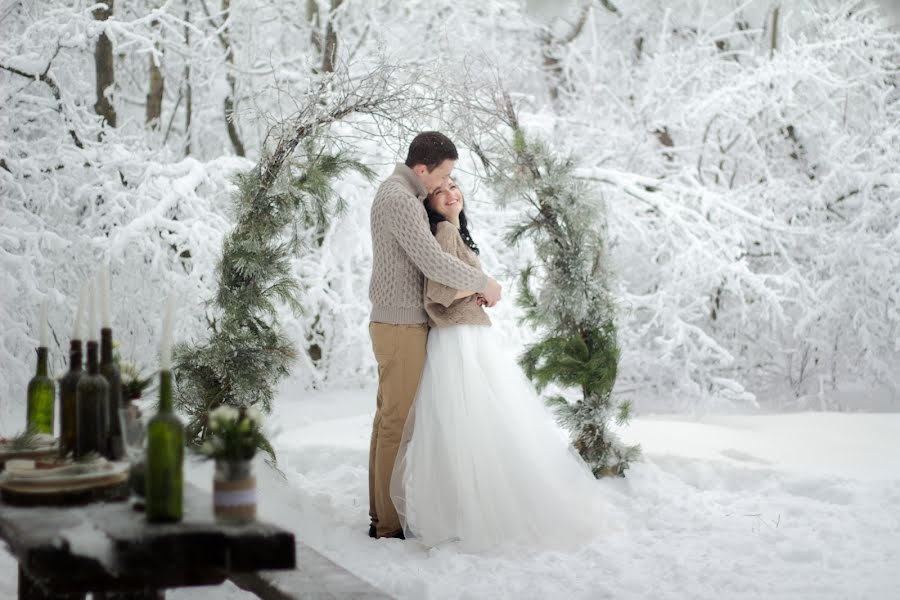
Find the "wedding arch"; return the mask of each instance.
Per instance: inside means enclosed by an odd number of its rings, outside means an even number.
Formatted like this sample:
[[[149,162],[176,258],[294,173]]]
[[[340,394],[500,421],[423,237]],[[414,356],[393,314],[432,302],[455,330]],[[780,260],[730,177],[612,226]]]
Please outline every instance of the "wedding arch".
[[[236,224],[223,242],[206,341],[177,346],[175,364],[178,403],[188,418],[188,438],[200,443],[207,435],[207,414],[220,405],[257,406],[270,411],[277,382],[287,375],[298,351],[281,329],[276,308],[281,302],[299,313],[305,309],[297,300],[298,285],[291,275],[290,259],[302,246],[295,227],[321,231],[341,205],[332,184],[350,170],[371,178],[374,173],[351,156],[352,150],[330,129],[333,124],[362,114],[376,120],[397,120],[397,115],[440,113],[481,159],[491,186],[502,201],[520,203],[521,223],[507,236],[510,244],[529,236],[538,250],[538,262],[522,271],[519,300],[527,324],[538,329],[542,339],[529,346],[521,360],[526,372],[541,389],[551,383],[563,391],[549,398],[562,422],[571,430],[576,447],[597,475],[622,475],[638,449],[622,445],[608,426],[613,419],[623,422],[628,418],[630,402],[614,403],[612,396],[618,361],[614,308],[605,276],[603,206],[585,183],[574,176],[572,160],[557,157],[546,145],[526,140],[511,99],[497,87],[483,95],[487,102],[431,96],[420,83],[401,79],[395,70],[383,67],[359,79],[334,73],[302,100],[298,113],[274,131],[278,141],[253,169],[238,176],[234,205]],[[541,279],[537,292],[533,291],[535,278]]]

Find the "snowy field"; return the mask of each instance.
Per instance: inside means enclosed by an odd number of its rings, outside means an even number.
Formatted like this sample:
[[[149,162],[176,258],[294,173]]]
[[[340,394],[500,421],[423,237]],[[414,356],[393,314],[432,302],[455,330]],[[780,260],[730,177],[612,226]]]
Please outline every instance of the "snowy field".
[[[658,0],[432,0],[428,2],[230,2],[211,14],[192,2],[117,2],[106,25],[90,3],[67,0],[0,1],[0,411],[0,435],[15,434],[25,422],[25,390],[34,368],[40,302],[49,301],[51,373],[62,374],[79,289],[101,264],[112,264],[112,317],[122,359],[155,372],[163,289],[178,295],[177,342],[208,340],[222,244],[236,223],[234,176],[254,169],[297,115],[319,113],[335,98],[353,97],[365,74],[390,73],[398,94],[374,114],[355,114],[328,127],[329,140],[377,172],[373,182],[354,172],[333,183],[347,211],[296,231],[307,242],[290,264],[303,314],[279,306],[280,329],[296,346],[299,356],[267,422],[279,459],[277,471],[258,464],[261,517],[289,528],[303,541],[389,594],[401,598],[900,599],[900,411],[900,400],[900,1]],[[456,169],[485,271],[502,281],[507,299],[491,315],[502,334],[522,348],[545,332],[516,325],[524,310],[514,302],[520,274],[543,255],[530,242],[507,244],[509,228],[532,220],[531,204],[496,185],[483,160],[501,166],[514,136],[493,100],[508,91],[527,137],[572,160],[572,176],[583,184],[605,250],[599,253],[616,307],[620,355],[614,399],[633,401],[638,416],[620,434],[646,451],[624,479],[597,481],[608,500],[609,532],[574,555],[533,549],[472,557],[449,545],[428,551],[415,542],[367,538],[367,464],[374,391],[354,389],[374,380],[375,367],[367,331],[371,266],[370,210],[377,183],[404,157],[413,131],[440,129],[458,141],[461,157]],[[244,600],[252,596],[230,585],[170,592],[179,600]],[[0,546],[0,600],[16,597],[16,563]],[[211,464],[190,463],[187,479],[210,488]],[[532,284],[544,299],[559,297],[539,264]],[[303,151],[296,151],[293,174],[302,173]]]
[[[896,599],[900,584],[900,414],[808,413],[748,416],[716,416],[694,421],[681,417],[639,417],[622,433],[626,440],[643,444],[646,460],[635,465],[624,480],[599,481],[609,500],[609,514],[617,529],[574,554],[525,549],[512,553],[472,556],[448,546],[429,551],[412,541],[372,540],[367,537],[367,453],[374,400],[372,390],[321,393],[285,391],[272,418],[282,476],[260,465],[261,517],[289,528],[303,541],[393,596],[408,598],[846,598]],[[169,593],[171,599],[253,598],[230,584],[216,588],[186,589]],[[5,553],[0,558],[0,598],[14,597],[16,563]],[[209,464],[191,464],[188,477],[207,487],[212,476]]]

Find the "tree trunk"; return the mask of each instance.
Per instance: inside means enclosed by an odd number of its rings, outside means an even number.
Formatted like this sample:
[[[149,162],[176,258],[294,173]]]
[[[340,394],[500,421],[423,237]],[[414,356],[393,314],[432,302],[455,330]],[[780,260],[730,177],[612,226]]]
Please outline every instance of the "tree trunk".
[[[94,107],[96,113],[104,118],[109,126],[116,127],[117,123],[117,116],[111,99],[114,83],[114,62],[111,42],[105,32],[100,35],[96,44],[94,53],[96,76],[96,101]],[[107,6],[95,8],[92,14],[96,21],[105,21],[112,15],[114,0],[105,0]]]
[[[228,93],[224,101],[224,112],[229,138],[236,154],[242,157],[246,155],[244,146],[241,141],[235,120],[235,113],[236,79],[234,67],[234,51],[229,35],[230,5],[232,0],[222,0],[223,25],[222,38],[224,40],[226,53],[225,58],[227,70],[226,80],[228,85]]]
[[[151,54],[149,58],[149,89],[146,100],[146,117],[145,122],[153,129],[159,129],[164,88],[164,79],[155,54]],[[158,32],[159,22],[155,20],[151,22],[151,27]],[[161,47],[157,40],[154,45],[159,52]]]
[[[336,11],[342,4],[344,0],[331,0],[324,35],[322,31],[322,18],[317,0],[306,0],[306,17],[311,29],[310,41],[315,51],[321,58],[320,67],[313,71],[317,73],[334,73],[338,44],[337,34],[334,25],[333,18]]]
[[[780,10],[780,6],[776,5],[773,10],[772,14],[771,23],[770,54],[770,58],[772,58],[778,46],[779,28]]]
[[[322,42],[320,32],[320,14],[317,0],[306,0],[306,18],[310,25],[311,32],[310,37],[310,41],[316,52],[320,54],[322,51]]]
[[[547,38],[542,41],[542,60],[544,72],[548,81],[548,91],[552,105],[557,109],[559,105],[560,87],[565,87],[567,84],[558,54],[560,51],[559,45],[551,38]]]
[[[541,33],[541,53],[544,72],[548,82],[548,92],[554,109],[559,110],[561,91],[572,93],[574,89],[564,70],[562,60],[565,51],[565,47],[572,43],[581,33],[586,23],[591,10],[592,2],[586,2],[581,5],[580,12],[576,22],[572,26],[570,31],[564,36],[557,36],[548,28]],[[611,4],[606,7],[610,12],[617,12]]]
[[[334,28],[334,15],[336,11],[342,4],[343,0],[331,0],[331,8],[326,29],[322,51],[322,64],[321,71],[324,73],[330,73],[334,72],[335,62],[337,54],[338,41],[336,32]]]
[[[184,149],[185,156],[190,155],[192,150],[191,140],[192,134],[191,128],[192,124],[192,97],[191,72],[190,27],[186,24],[190,23],[190,0],[185,0],[185,25],[184,32],[185,46],[187,50],[187,55],[185,59],[184,75],[185,95],[185,126]]]

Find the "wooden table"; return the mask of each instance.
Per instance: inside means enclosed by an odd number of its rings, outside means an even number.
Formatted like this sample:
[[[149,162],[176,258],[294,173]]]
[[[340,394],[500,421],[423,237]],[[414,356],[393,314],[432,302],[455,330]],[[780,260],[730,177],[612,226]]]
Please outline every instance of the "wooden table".
[[[259,522],[242,525],[219,524],[213,519],[209,495],[192,486],[185,486],[185,519],[179,524],[153,525],[146,523],[144,514],[133,510],[129,502],[101,503],[65,508],[48,507],[26,508],[0,504],[0,539],[4,540],[19,563],[19,599],[82,599],[86,592],[108,592],[99,597],[114,598],[159,598],[165,588],[219,584],[232,574],[274,569],[294,569],[296,565],[294,534],[274,526]]]

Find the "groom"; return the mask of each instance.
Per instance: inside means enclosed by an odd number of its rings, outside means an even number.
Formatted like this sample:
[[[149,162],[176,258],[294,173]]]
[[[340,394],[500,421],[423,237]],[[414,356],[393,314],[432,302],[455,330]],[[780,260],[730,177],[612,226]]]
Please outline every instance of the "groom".
[[[425,362],[428,328],[423,299],[424,277],[459,290],[477,292],[483,296],[485,305],[494,306],[501,298],[501,286],[493,279],[442,250],[431,232],[423,201],[432,190],[447,182],[458,158],[457,149],[449,138],[438,132],[424,132],[417,135],[410,145],[405,163],[398,163],[393,173],[379,187],[371,211],[373,262],[369,294],[372,305],[369,329],[378,368],[379,381],[369,458],[370,537],[403,537],[401,523],[390,496],[390,480],[405,422],[414,399]]]

